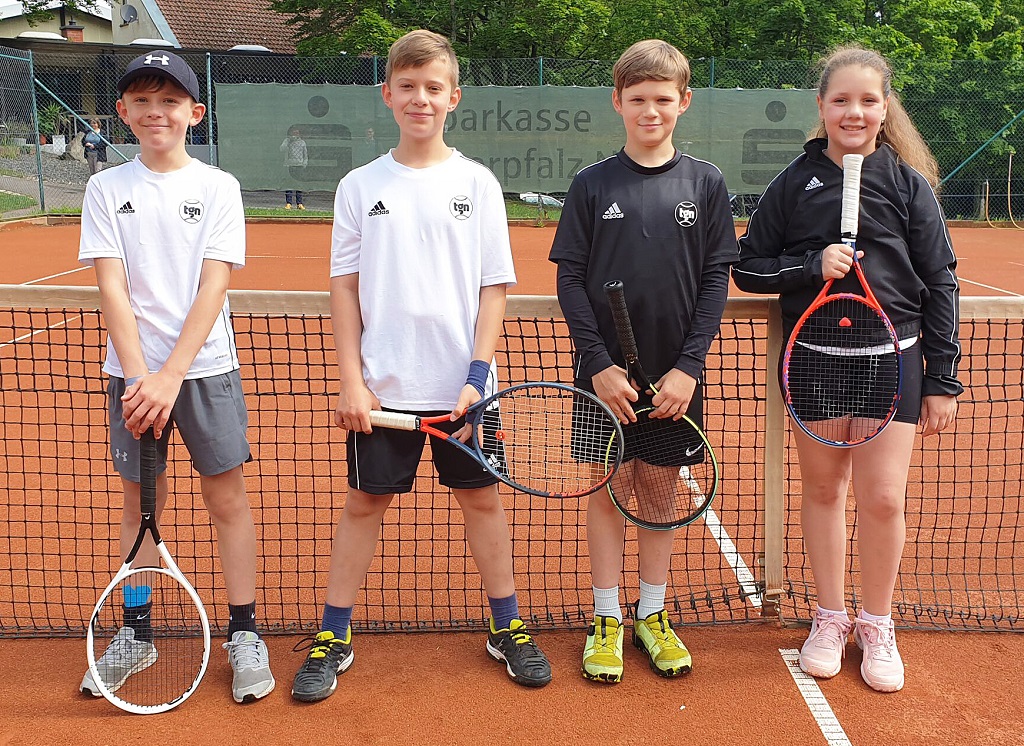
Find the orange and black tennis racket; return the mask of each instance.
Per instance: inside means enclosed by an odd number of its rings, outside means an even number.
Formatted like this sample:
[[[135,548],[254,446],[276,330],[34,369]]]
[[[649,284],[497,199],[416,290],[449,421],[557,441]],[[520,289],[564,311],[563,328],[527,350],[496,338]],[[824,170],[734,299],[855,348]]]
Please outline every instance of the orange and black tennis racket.
[[[843,157],[842,242],[854,250],[853,268],[864,294],[850,292],[832,293],[833,280],[829,279],[818,295],[797,322],[784,351],[782,371],[782,381],[785,401],[795,423],[809,436],[826,445],[845,447],[861,444],[878,435],[893,420],[899,403],[902,375],[901,349],[894,327],[870,288],[857,255],[856,241],[859,221],[861,171],[863,155],[850,154]]]

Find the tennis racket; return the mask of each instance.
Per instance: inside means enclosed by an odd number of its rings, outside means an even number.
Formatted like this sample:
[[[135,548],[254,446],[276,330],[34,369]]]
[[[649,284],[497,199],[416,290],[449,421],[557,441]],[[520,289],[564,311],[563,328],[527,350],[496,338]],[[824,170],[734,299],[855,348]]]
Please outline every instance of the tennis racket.
[[[156,490],[157,446],[151,429],[143,434],[140,442],[141,506],[142,519],[138,535],[124,563],[104,591],[94,609],[87,630],[87,655],[91,676],[101,694],[120,709],[137,714],[150,714],[168,711],[185,701],[198,687],[207,667],[210,650],[210,630],[207,616],[199,597],[177,566],[160,536],[156,519]],[[131,567],[148,533],[152,538],[164,566]]]
[[[656,408],[648,404],[633,409],[638,421],[624,428],[624,445],[623,464],[609,486],[611,498],[621,513],[634,524],[651,530],[672,530],[692,523],[706,512],[717,492],[719,477],[718,463],[714,451],[700,427],[685,415],[678,419],[654,419],[649,416]],[[604,285],[629,377],[644,389],[656,394],[658,390],[642,368],[626,303],[623,282],[615,280]]]
[[[507,388],[467,408],[466,421],[474,425],[468,445],[434,425],[452,424],[448,415],[430,417],[376,410],[370,412],[371,426],[423,432],[441,439],[463,451],[499,480],[517,490],[537,496],[564,498],[584,496],[598,490],[609,482],[621,462],[622,430],[613,414],[596,396],[567,385],[552,383],[524,383]]]
[[[841,240],[854,250],[853,268],[864,295],[849,292],[831,293],[833,280],[829,279],[815,299],[797,322],[784,351],[782,371],[784,398],[794,421],[809,436],[824,444],[843,447],[861,444],[876,436],[892,421],[899,403],[902,373],[901,348],[893,326],[870,288],[857,255],[856,238],[858,233],[860,184],[863,155],[850,154],[843,157],[843,182]]]

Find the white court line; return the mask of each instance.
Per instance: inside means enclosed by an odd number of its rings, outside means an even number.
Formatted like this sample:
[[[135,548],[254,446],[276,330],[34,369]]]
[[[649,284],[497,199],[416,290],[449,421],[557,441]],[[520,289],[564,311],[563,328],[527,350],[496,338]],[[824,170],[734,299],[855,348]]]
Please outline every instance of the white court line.
[[[794,649],[778,649],[795,682],[799,691],[826,741],[829,746],[852,746],[851,742],[840,724],[827,700],[816,683],[815,679],[802,671],[799,667],[799,651]]]
[[[59,322],[40,329],[29,332],[21,336],[8,341],[0,343],[0,349],[8,347],[42,333],[64,326],[70,322],[82,318],[80,314],[63,320]]]
[[[761,608],[762,604],[756,580],[741,556],[733,541],[724,528],[716,512],[710,506],[702,516],[706,526],[719,547],[721,552],[732,569],[747,600],[755,608]],[[686,482],[693,495],[694,504],[699,507],[704,501],[704,494],[699,484],[690,474],[686,466],[680,468],[680,475]]]
[[[51,279],[75,273],[89,268],[85,266],[83,266],[78,268],[36,279],[21,283],[21,285],[31,285]]]
[[[966,279],[960,276],[958,279],[960,283],[967,283],[1015,297],[1024,297],[1022,294],[1000,288]]]
[[[32,331],[9,341],[0,343],[0,349],[5,348],[44,332],[61,327],[67,324],[68,322],[82,318],[81,315],[77,315],[46,327]],[[81,271],[89,267],[83,266],[74,269],[29,281],[19,284],[23,286],[30,285],[47,280]]]

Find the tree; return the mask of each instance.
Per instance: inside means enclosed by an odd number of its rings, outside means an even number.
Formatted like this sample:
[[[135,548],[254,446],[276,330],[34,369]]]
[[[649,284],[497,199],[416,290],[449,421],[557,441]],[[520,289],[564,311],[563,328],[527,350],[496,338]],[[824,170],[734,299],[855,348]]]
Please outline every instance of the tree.
[[[61,6],[51,9],[47,8],[52,4],[49,0],[21,0],[24,17],[30,26],[35,26],[43,22],[53,19],[60,10]],[[62,7],[70,11],[81,10],[96,10],[98,3],[94,0],[67,0]]]

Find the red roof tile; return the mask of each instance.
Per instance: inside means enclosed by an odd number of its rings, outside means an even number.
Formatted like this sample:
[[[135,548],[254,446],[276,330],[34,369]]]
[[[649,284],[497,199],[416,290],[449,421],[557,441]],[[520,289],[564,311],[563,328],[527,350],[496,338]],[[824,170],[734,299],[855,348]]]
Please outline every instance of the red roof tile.
[[[272,11],[267,0],[160,0],[159,7],[182,47],[221,50],[226,50],[238,44],[251,44],[262,45],[278,53],[295,53],[295,41],[292,37],[294,29],[285,23],[287,16]]]

